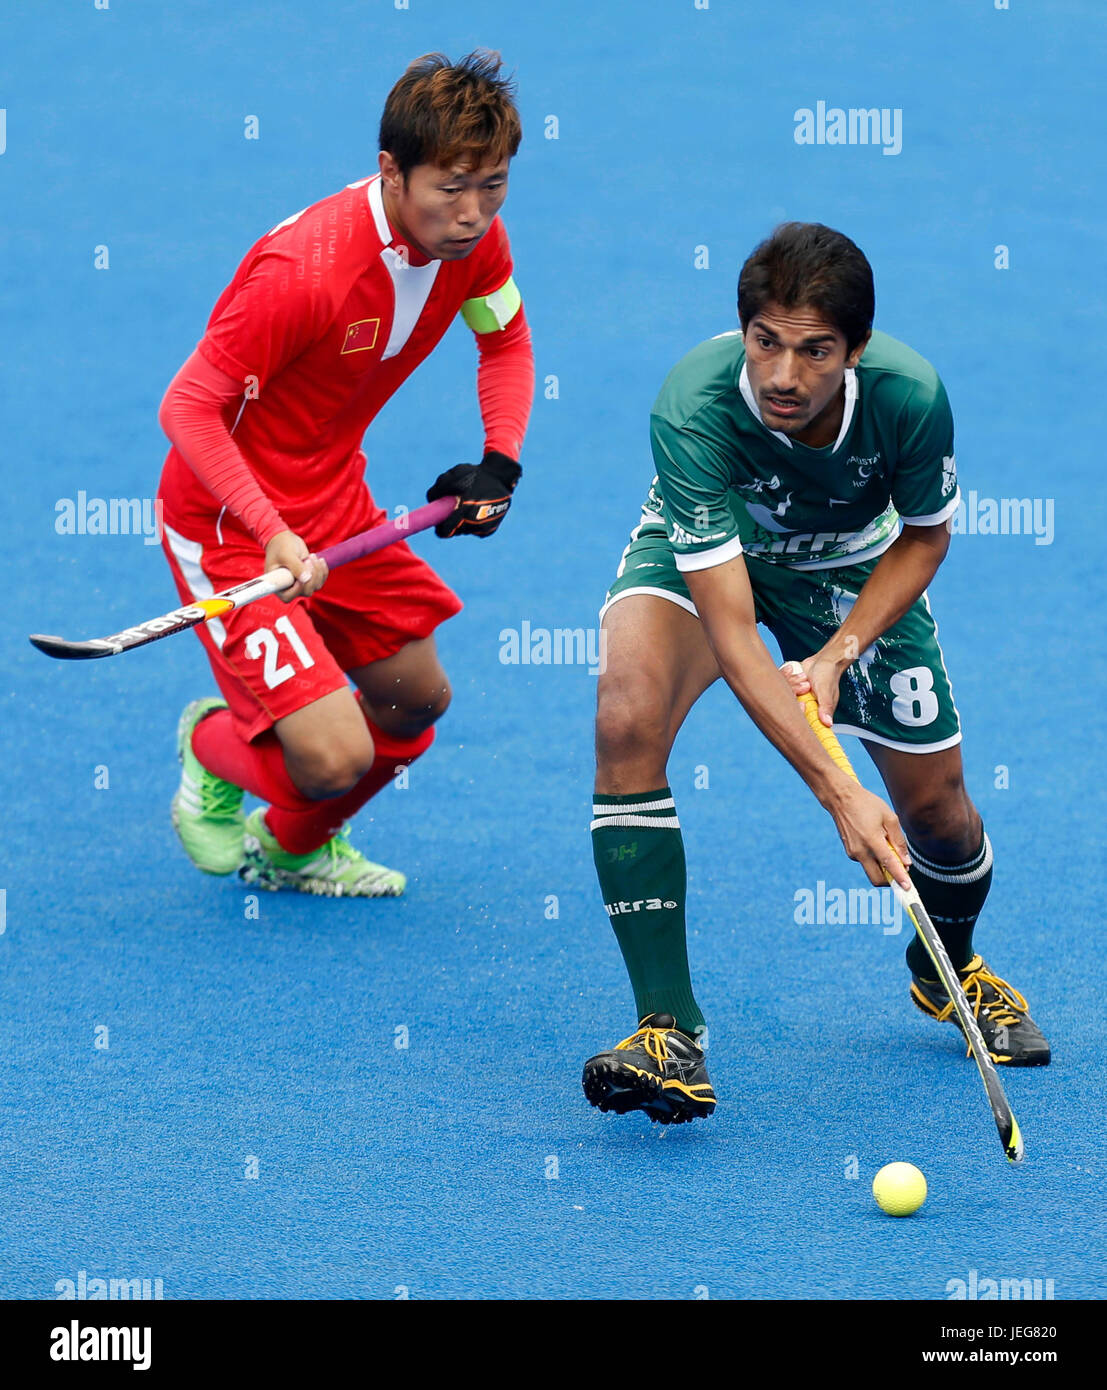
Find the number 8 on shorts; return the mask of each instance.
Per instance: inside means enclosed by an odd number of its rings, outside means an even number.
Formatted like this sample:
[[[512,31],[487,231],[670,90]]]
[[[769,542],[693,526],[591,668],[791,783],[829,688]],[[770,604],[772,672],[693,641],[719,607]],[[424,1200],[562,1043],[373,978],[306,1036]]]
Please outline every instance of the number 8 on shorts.
[[[939,712],[939,703],[933,688],[933,674],[928,667],[918,666],[895,672],[890,678],[889,685],[894,697],[891,706],[893,716],[900,724],[910,727],[918,727],[933,723]]]

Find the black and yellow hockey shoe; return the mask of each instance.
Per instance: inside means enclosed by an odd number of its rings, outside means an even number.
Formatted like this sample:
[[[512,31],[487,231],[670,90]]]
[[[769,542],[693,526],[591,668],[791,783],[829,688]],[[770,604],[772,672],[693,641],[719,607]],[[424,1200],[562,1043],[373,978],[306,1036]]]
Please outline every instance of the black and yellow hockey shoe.
[[[992,972],[978,954],[958,974],[993,1061],[998,1065],[1017,1066],[1038,1066],[1050,1064],[1051,1056],[1049,1044],[1029,1014],[1027,1001],[1018,990]],[[911,999],[919,1009],[935,1020],[952,1022],[963,1032],[952,1003],[941,983],[924,980],[913,974],[910,989]]]
[[[704,1053],[694,1040],[676,1028],[674,1018],[664,1013],[643,1018],[636,1032],[609,1051],[594,1056],[585,1064],[582,1081],[587,1100],[602,1111],[622,1114],[641,1109],[652,1121],[665,1124],[681,1123],[712,1114],[717,1102],[707,1074]]]

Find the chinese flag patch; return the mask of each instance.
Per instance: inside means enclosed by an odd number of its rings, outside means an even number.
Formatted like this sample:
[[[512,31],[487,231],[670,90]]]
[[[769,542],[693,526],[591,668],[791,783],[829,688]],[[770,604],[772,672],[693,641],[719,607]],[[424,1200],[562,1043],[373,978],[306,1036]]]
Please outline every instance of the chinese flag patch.
[[[340,355],[343,354],[373,349],[379,333],[380,318],[371,318],[348,325],[344,342]]]

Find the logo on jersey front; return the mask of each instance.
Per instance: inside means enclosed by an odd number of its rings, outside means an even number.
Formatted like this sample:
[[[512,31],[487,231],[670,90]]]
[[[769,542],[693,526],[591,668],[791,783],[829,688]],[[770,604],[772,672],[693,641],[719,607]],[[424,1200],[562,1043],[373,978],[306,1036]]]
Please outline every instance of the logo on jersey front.
[[[854,487],[863,487],[871,478],[876,470],[882,454],[878,451],[874,456],[868,457],[853,455],[846,460],[846,467],[855,467],[857,471],[857,477],[853,482]]]
[[[956,486],[957,482],[955,456],[944,456],[942,460],[942,479],[941,492],[943,497],[948,496]]]
[[[380,318],[371,318],[348,325],[343,346],[340,351],[340,355],[372,349],[376,343],[379,331]]]

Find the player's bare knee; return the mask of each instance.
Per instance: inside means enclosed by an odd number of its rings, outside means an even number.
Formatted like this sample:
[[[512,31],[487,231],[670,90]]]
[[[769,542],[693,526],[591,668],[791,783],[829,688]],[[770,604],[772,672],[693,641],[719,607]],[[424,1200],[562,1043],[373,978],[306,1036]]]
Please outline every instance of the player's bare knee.
[[[597,697],[596,740],[597,760],[601,767],[614,766],[630,761],[641,761],[645,755],[655,754],[663,764],[668,753],[667,742],[668,714],[656,693],[641,683],[624,681],[617,678],[610,680],[601,676]]]
[[[405,694],[395,704],[368,706],[369,716],[379,728],[400,739],[413,739],[418,737],[439,720],[448,709],[452,698],[452,689],[444,675],[439,682],[415,695]]]
[[[311,800],[331,799],[350,791],[372,767],[374,755],[372,742],[367,735],[365,741],[349,747],[336,746],[315,750],[310,756],[287,759],[289,775],[301,794]]]
[[[435,723],[445,714],[452,700],[452,689],[448,680],[443,676],[431,691],[427,692],[426,699],[421,703],[410,706],[405,713],[409,721],[420,725],[419,733]]]
[[[974,852],[979,842],[981,819],[966,793],[960,776],[934,786],[928,786],[899,811],[899,815],[905,831],[918,850],[943,861]]]

